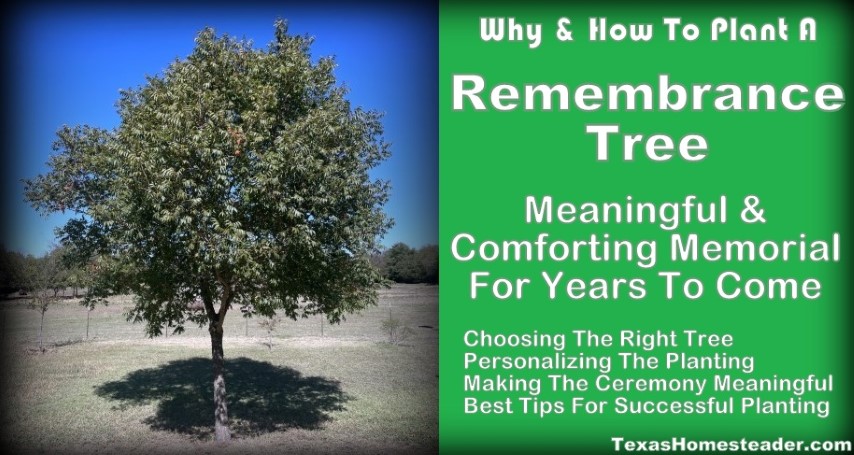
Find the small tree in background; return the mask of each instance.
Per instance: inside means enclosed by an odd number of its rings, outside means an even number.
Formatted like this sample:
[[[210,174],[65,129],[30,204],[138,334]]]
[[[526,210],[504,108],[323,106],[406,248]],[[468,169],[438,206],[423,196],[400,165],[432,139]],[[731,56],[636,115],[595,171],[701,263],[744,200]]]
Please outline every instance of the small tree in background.
[[[341,321],[346,314],[376,303],[376,289],[384,280],[369,260],[391,223],[382,210],[388,196],[388,183],[370,178],[369,171],[390,154],[382,138],[381,114],[350,106],[345,88],[336,84],[333,58],[311,59],[311,38],[288,35],[285,22],[275,23],[275,39],[265,50],[227,36],[216,37],[212,29],[202,31],[190,56],[172,63],[161,75],[148,77],[144,86],[122,92],[118,102],[119,126],[111,131],[85,126],[60,129],[48,173],[26,182],[26,198],[42,213],[70,210],[76,214],[60,229],[61,240],[82,264],[94,258],[99,266],[87,300],[128,291],[136,296],[128,319],[145,322],[148,335],[157,336],[170,326],[180,333],[187,322],[207,325],[211,338],[213,369],[214,433],[217,441],[230,440],[225,384],[223,338],[225,317],[235,305],[254,315],[270,317],[277,312],[291,318],[322,313],[332,324]],[[204,309],[191,309],[187,304],[200,295]]]
[[[414,332],[411,327],[407,326],[400,320],[393,317],[390,308],[388,319],[383,320],[381,327],[383,331],[388,333],[389,337],[389,343],[394,344],[400,344],[410,337]]]
[[[92,283],[92,264],[77,265],[72,262],[68,272],[69,276],[69,283],[73,288],[73,297],[78,298],[78,289],[86,289],[86,294],[89,295],[89,288]],[[89,339],[91,317],[91,313],[95,308],[96,301],[89,299],[83,299],[80,304],[86,308],[86,329],[85,340]]]
[[[39,259],[29,255],[24,259],[22,275],[30,294],[29,307],[40,313],[40,322],[38,335],[39,351],[44,353],[43,335],[45,314],[50,306],[58,300],[58,283],[64,280],[64,268],[62,264],[61,249],[55,248]]]
[[[268,340],[268,347],[271,352],[273,343],[272,337],[277,327],[282,321],[281,317],[277,316],[273,316],[267,317],[261,319],[258,324],[267,332]]]

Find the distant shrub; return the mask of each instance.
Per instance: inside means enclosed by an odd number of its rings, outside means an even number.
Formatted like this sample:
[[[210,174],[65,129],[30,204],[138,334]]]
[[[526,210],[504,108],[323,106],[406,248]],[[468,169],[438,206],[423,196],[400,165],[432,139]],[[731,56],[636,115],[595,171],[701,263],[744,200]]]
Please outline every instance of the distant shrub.
[[[400,344],[410,337],[414,332],[411,328],[403,324],[403,322],[390,316],[389,318],[384,320],[381,325],[383,331],[388,333],[389,337],[389,343],[397,345]]]

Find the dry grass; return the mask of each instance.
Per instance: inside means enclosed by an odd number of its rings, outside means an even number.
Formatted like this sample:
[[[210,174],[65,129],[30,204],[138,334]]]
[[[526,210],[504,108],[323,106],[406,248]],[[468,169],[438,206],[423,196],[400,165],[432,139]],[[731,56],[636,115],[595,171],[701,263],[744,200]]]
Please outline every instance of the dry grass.
[[[110,306],[98,308],[91,313],[90,340],[84,340],[87,311],[70,300],[49,308],[45,322],[46,354],[33,353],[38,329],[38,314],[19,301],[0,302],[4,361],[2,444],[19,452],[136,453],[255,453],[420,453],[437,451],[438,315],[436,286],[396,286],[381,293],[380,305],[353,316],[338,326],[321,325],[318,318],[284,322],[278,327],[271,352],[266,347],[266,332],[251,320],[247,328],[239,314],[231,313],[226,323],[226,350],[231,417],[235,439],[229,446],[217,446],[211,441],[212,413],[209,359],[210,347],[205,329],[193,328],[182,334],[152,340],[145,337],[141,326],[126,323],[122,315],[130,298],[116,298]],[[416,331],[403,345],[390,345],[380,327],[390,312]]]

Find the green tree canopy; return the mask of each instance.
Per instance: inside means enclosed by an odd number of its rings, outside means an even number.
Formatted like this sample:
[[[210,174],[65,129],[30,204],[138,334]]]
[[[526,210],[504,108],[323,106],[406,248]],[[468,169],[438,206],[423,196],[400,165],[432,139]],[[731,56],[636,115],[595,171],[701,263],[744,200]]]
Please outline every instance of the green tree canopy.
[[[401,283],[424,283],[437,284],[439,279],[438,260],[438,247],[434,245],[428,245],[416,250],[403,243],[397,243],[381,255],[373,258],[374,264],[383,270],[386,277],[393,281]]]
[[[0,291],[4,294],[26,289],[27,285],[26,278],[23,273],[26,261],[26,257],[22,254],[18,252],[6,250],[5,245],[0,242]]]
[[[331,57],[311,61],[309,37],[289,35],[284,21],[275,24],[275,39],[265,50],[227,36],[217,37],[212,29],[202,30],[190,57],[173,62],[162,75],[148,77],[143,87],[122,91],[118,102],[119,126],[112,130],[81,126],[60,128],[47,173],[26,181],[26,198],[42,213],[70,210],[77,215],[59,230],[59,237],[81,264],[88,263],[97,272],[88,299],[129,291],[137,296],[128,318],[144,322],[151,337],[171,327],[180,332],[188,321],[210,326],[215,374],[216,437],[229,439],[222,372],[222,327],[227,310],[237,305],[246,313],[271,316],[278,311],[292,318],[320,313],[337,323],[346,313],[376,303],[376,287],[383,279],[368,260],[391,223],[382,209],[387,200],[388,183],[370,178],[368,171],[390,155],[382,138],[381,114],[351,107],[344,87],[336,84]],[[204,303],[204,310],[190,310],[187,304],[199,297]]]

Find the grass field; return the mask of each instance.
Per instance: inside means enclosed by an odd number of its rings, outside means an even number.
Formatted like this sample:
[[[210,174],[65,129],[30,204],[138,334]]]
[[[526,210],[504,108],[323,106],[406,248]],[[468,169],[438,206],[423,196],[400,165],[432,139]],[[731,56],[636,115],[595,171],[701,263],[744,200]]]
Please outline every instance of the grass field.
[[[45,315],[45,354],[36,352],[39,316],[21,300],[0,302],[3,353],[2,394],[2,444],[16,453],[327,453],[422,453],[438,451],[438,288],[434,286],[398,285],[381,292],[379,305],[352,316],[339,325],[321,324],[320,318],[282,321],[274,335],[272,349],[267,348],[267,335],[254,318],[247,323],[236,311],[228,314],[225,324],[226,386],[234,441],[223,447],[212,442],[213,413],[209,338],[206,329],[192,327],[182,334],[148,340],[142,326],[126,322],[123,316],[131,297],[116,297],[109,306],[96,308],[91,314],[89,337],[86,341],[86,310],[70,299],[51,307]],[[402,344],[391,344],[380,326],[390,313],[414,331]]]

